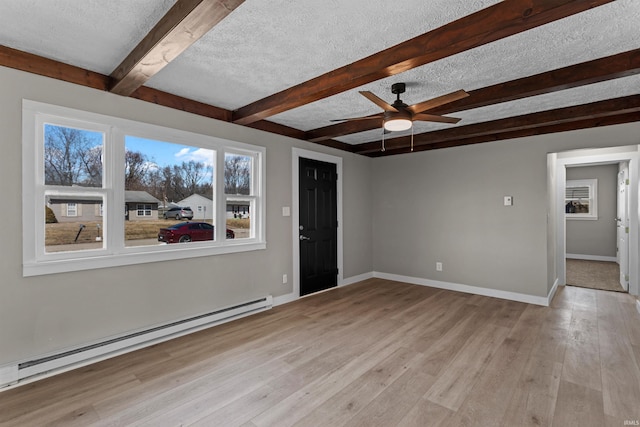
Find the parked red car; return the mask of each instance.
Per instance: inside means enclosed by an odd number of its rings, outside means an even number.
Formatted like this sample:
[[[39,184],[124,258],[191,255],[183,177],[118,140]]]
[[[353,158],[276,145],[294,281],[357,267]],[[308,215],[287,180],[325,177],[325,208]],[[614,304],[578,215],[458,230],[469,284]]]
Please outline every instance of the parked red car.
[[[214,236],[214,226],[205,222],[182,222],[166,228],[160,228],[158,235],[158,241],[168,243],[182,243],[194,241],[200,241],[213,240]],[[231,239],[235,238],[234,230],[226,229],[226,238]]]

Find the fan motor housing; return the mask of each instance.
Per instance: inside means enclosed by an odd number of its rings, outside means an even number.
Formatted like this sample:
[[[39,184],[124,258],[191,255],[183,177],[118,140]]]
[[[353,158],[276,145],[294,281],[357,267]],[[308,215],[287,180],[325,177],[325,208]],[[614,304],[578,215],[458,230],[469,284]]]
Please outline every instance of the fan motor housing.
[[[404,83],[393,83],[391,87],[391,92],[394,94],[400,94],[405,92],[406,90],[406,84]]]

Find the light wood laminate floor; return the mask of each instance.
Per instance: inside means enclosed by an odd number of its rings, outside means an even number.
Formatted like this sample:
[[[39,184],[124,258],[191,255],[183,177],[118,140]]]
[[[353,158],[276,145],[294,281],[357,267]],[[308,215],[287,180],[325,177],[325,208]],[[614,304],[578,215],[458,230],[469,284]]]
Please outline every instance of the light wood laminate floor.
[[[619,426],[640,421],[640,314],[636,311],[634,298],[626,294],[561,286],[550,308],[376,279],[371,280],[316,295],[253,316],[11,390],[0,393],[0,426],[9,426],[241,426],[491,426]]]

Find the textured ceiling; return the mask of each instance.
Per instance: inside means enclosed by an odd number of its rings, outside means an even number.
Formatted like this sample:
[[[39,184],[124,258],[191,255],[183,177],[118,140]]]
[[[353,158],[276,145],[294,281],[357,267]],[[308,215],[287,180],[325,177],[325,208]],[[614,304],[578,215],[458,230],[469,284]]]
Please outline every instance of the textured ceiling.
[[[226,109],[233,110],[424,33],[499,2],[495,0],[401,0],[393,2],[378,0],[275,0],[269,1],[247,0],[226,18],[145,84],[150,87]],[[390,103],[396,97],[389,91],[392,83],[407,82],[407,91],[401,98],[411,104],[460,89],[471,90],[634,49],[640,48],[640,0],[618,0],[611,3],[408,71],[274,116],[268,120],[305,131],[329,125],[331,119],[374,114],[382,110],[358,94],[358,90],[369,90]],[[166,0],[114,0],[107,2],[95,0],[1,0],[0,5],[0,44],[109,75],[176,1]],[[640,77],[633,76],[452,114],[463,119],[459,125],[475,123],[639,93]],[[380,130],[374,130],[335,138],[351,145],[380,139]],[[452,125],[416,122],[415,133],[446,128]]]

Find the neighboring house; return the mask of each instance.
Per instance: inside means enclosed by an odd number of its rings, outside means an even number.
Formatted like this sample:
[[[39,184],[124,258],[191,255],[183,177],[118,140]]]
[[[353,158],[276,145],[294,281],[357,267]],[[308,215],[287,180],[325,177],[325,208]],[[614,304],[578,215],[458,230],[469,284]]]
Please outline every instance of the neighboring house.
[[[125,216],[127,220],[135,221],[144,220],[154,220],[158,219],[158,207],[161,201],[144,191],[125,191]]]
[[[84,197],[65,196],[63,197],[53,196],[47,200],[47,206],[52,209],[58,222],[62,223],[69,222],[79,222],[102,221],[103,213],[103,204],[102,199],[92,199]]]
[[[213,219],[213,214],[214,210],[213,206],[213,202],[211,198],[198,194],[193,194],[178,202],[177,201],[177,205],[183,207],[190,207],[194,214],[193,218],[194,220],[198,219],[202,220],[207,219]]]
[[[214,210],[213,201],[208,197],[198,194],[194,194],[176,203],[180,206],[185,207],[190,207],[194,213],[193,219],[212,219]],[[249,218],[250,214],[250,202],[242,200],[228,200],[226,206],[226,218]]]
[[[250,201],[234,200],[228,200],[226,206],[226,218],[250,218]]]
[[[58,222],[79,222],[102,221],[103,213],[103,204],[102,199],[92,199],[85,197],[63,196],[65,197],[52,196],[47,202],[47,206],[51,208],[55,215]],[[125,191],[125,219],[134,221],[158,219],[158,206],[160,201],[145,191]]]

